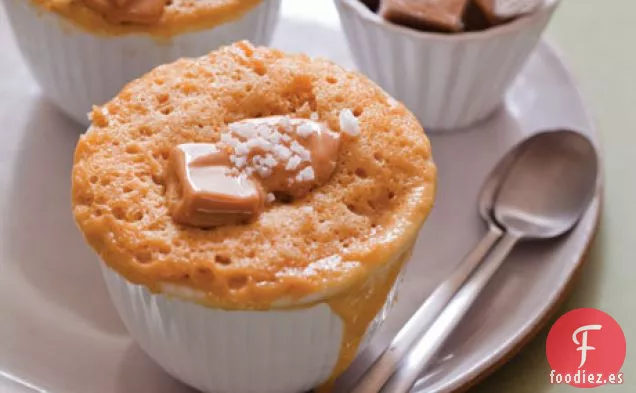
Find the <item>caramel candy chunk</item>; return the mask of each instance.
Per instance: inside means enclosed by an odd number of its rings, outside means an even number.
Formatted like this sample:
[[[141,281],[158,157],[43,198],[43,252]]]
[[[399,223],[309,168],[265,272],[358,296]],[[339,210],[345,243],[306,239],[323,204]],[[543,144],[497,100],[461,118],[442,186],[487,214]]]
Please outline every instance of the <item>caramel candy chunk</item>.
[[[262,212],[266,195],[258,182],[244,174],[233,173],[228,154],[213,144],[201,144],[193,143],[177,145],[171,152],[169,159],[170,174],[168,184],[168,193],[176,198],[171,205],[171,212],[173,219],[179,223],[202,227],[212,227],[216,226],[243,223],[256,217]]]
[[[385,19],[393,23],[426,31],[457,32],[462,31],[463,27],[462,17],[469,0],[383,0],[381,4],[379,14]]]
[[[237,167],[249,175],[256,175],[268,192],[285,194],[295,198],[303,197],[316,186],[324,183],[329,179],[335,168],[340,139],[340,135],[327,129],[325,125],[316,121],[305,119],[293,119],[286,116],[273,116],[264,118],[250,119],[229,124],[230,132],[222,137],[221,142],[232,152],[230,159]]]
[[[158,22],[162,17],[167,0],[81,0],[90,8],[102,15],[108,21],[112,23],[131,23],[148,25]]]
[[[491,22],[496,23],[504,22],[532,12],[538,8],[543,0],[474,0],[477,5],[481,8]]]

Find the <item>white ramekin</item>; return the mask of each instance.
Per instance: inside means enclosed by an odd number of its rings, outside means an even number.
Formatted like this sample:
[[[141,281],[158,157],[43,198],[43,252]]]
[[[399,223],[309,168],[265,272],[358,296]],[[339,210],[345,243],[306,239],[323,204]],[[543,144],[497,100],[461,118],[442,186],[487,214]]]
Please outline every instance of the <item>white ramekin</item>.
[[[184,298],[197,298],[190,290],[179,293],[173,288],[164,288],[174,295],[153,294],[144,286],[132,284],[119,274],[104,265],[102,269],[110,296],[120,316],[131,335],[145,352],[167,372],[181,381],[206,393],[299,393],[307,391],[323,383],[330,377],[339,357],[344,329],[343,323],[325,302],[306,308],[260,311],[230,311],[206,307]],[[363,349],[386,316],[395,299],[395,295],[400,281],[399,276],[391,290],[383,307],[368,327],[359,351]]]
[[[502,102],[506,92],[540,39],[560,0],[545,0],[544,5],[533,13],[501,26],[478,32],[462,33],[452,35],[422,32],[389,23],[371,11],[359,0],[335,0],[349,45],[360,70],[385,89],[388,93],[404,103],[419,119],[428,131],[441,131],[463,128],[486,118],[495,111]]]
[[[125,84],[149,71],[159,65],[171,62],[181,57],[199,57],[219,47],[245,38],[258,46],[269,44],[278,17],[281,0],[266,0],[238,19],[206,30],[181,34],[162,41],[147,34],[132,34],[113,36],[94,34],[72,24],[56,13],[43,10],[30,0],[3,0],[17,41],[28,66],[47,97],[72,118],[87,126],[89,122],[87,115],[93,105],[101,105],[117,94]]]

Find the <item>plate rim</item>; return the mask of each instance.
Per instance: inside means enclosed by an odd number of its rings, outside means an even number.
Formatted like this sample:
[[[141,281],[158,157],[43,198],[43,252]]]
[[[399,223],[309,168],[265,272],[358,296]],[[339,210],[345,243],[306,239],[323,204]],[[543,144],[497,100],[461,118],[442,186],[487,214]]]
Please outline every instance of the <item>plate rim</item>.
[[[482,382],[514,357],[534,339],[550,321],[553,316],[571,293],[586,263],[599,232],[602,218],[605,184],[603,147],[601,137],[598,131],[598,122],[590,110],[591,106],[582,93],[580,86],[559,47],[544,37],[538,48],[543,47],[563,74],[567,76],[570,87],[581,103],[581,108],[589,126],[589,133],[594,138],[599,158],[601,171],[593,201],[587,214],[592,214],[590,228],[585,233],[585,246],[581,249],[571,270],[560,286],[556,294],[549,299],[548,303],[537,317],[530,319],[525,327],[504,346],[465,371],[461,376],[449,380],[442,386],[440,390],[458,393],[465,392]],[[37,392],[44,391],[13,375],[0,372],[0,388],[8,388],[10,392]],[[416,393],[422,393],[427,391],[427,386],[413,391]]]

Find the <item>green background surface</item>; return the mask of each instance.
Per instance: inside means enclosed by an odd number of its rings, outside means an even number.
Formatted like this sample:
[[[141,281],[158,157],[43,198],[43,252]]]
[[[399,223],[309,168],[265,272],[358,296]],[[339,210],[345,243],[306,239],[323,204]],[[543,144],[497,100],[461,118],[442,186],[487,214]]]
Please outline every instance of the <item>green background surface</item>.
[[[627,358],[622,369],[625,381],[624,385],[604,386],[589,391],[593,392],[636,393],[636,356],[633,351],[636,340],[636,234],[634,227],[636,221],[636,22],[636,0],[564,0],[551,25],[548,34],[550,40],[560,46],[596,118],[603,145],[606,182],[602,221],[597,238],[572,293],[549,324],[569,310],[582,307],[594,307],[609,313],[621,324],[627,340]],[[565,385],[551,385],[549,379],[550,369],[545,356],[545,343],[549,325],[511,361],[475,388],[470,393],[500,392],[529,393],[556,392],[577,392],[582,390]]]

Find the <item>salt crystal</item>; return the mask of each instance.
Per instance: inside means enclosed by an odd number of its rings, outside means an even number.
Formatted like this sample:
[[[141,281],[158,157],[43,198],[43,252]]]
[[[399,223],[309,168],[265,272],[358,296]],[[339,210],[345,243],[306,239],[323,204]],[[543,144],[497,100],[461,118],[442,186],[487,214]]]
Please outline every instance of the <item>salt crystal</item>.
[[[315,112],[312,112],[310,116],[310,119],[314,121],[318,121],[319,119],[319,114]]]
[[[232,135],[226,134],[222,134],[221,137],[221,142],[232,147],[236,147],[240,142],[236,139],[231,136]]]
[[[278,144],[273,147],[273,153],[280,159],[284,161],[286,161],[291,157],[292,153],[287,147]]]
[[[271,143],[264,139],[259,137],[257,137],[247,141],[246,144],[249,150],[250,149],[259,148],[265,151],[270,151],[274,147]]]
[[[235,153],[239,155],[247,155],[249,152],[249,150],[246,144],[244,143],[240,143],[235,146]]]
[[[275,144],[279,144],[281,140],[281,134],[278,132],[276,131],[269,134],[267,139],[272,143]]]
[[[256,168],[256,172],[263,178],[269,177],[272,173],[272,169],[268,167],[264,166],[259,166],[257,167]]]
[[[299,126],[298,126],[296,132],[297,130],[298,135],[302,137],[302,138],[306,138],[311,135],[317,131],[312,124],[308,123],[304,123]]]
[[[350,109],[342,109],[339,115],[339,119],[340,127],[341,131],[351,136],[358,136],[360,133],[360,126],[356,117],[355,117]]]
[[[236,166],[240,168],[244,167],[245,166],[247,162],[247,158],[243,156],[237,156],[233,155],[231,156],[230,157],[230,161]]]
[[[293,141],[290,146],[290,148],[292,151],[300,156],[302,160],[306,161],[310,161],[311,157],[310,152],[296,141]]]
[[[278,165],[278,161],[274,159],[274,158],[271,154],[267,154],[261,162],[262,165],[272,168]]]
[[[294,170],[300,165],[302,161],[300,157],[296,155],[293,155],[289,160],[285,168],[288,171]]]
[[[315,174],[313,168],[314,167],[308,166],[299,172],[297,176],[296,175],[296,180],[300,182],[307,181],[313,181],[315,178]]]
[[[272,193],[268,193],[266,196],[266,202],[269,203],[273,203],[276,199],[275,195]]]
[[[280,119],[280,124],[286,132],[287,131],[288,131],[291,125],[291,122],[289,117],[287,116],[282,116]]]

